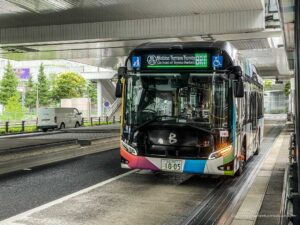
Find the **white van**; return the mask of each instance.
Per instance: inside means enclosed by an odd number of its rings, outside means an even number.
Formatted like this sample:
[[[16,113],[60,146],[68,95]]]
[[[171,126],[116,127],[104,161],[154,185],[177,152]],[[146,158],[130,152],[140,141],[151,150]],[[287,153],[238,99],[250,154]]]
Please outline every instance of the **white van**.
[[[59,129],[79,127],[81,123],[82,118],[81,115],[83,113],[79,112],[76,108],[40,108],[38,111],[38,117],[37,128],[42,130],[46,132],[49,129],[54,129],[59,128]]]

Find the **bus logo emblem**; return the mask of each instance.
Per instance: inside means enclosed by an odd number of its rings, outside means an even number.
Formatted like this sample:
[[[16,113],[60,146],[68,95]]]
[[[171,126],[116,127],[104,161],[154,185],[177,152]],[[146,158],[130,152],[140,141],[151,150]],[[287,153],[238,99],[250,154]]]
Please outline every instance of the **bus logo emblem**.
[[[147,61],[148,65],[153,65],[157,64],[157,60],[155,55],[150,55],[147,57]]]
[[[176,134],[171,132],[168,139],[169,139],[169,143],[172,144],[173,144],[177,143]]]

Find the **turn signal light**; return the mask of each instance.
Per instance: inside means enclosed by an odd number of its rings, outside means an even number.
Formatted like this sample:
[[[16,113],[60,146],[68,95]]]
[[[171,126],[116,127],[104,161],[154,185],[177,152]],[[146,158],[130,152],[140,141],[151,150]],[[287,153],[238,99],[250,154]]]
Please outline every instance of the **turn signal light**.
[[[223,148],[210,154],[208,158],[209,159],[215,159],[221,157],[225,155],[232,150],[232,145],[230,145],[228,146]]]

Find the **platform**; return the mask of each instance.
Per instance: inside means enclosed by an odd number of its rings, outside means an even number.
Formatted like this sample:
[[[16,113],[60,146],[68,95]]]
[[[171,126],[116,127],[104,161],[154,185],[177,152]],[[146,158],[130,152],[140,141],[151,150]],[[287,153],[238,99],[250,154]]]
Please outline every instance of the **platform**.
[[[231,225],[278,225],[280,221],[281,213],[280,215],[281,208],[283,204],[282,199],[282,195],[284,183],[284,174],[287,167],[289,150],[288,151],[289,143],[290,131],[287,127],[275,141],[260,170],[236,215],[235,216]]]

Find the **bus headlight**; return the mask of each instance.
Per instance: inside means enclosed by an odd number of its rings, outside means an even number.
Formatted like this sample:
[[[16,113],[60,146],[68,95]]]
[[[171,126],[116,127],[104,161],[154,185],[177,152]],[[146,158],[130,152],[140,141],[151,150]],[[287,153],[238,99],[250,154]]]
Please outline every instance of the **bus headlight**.
[[[122,144],[126,151],[134,155],[137,155],[137,150],[132,147],[124,142],[122,140]]]
[[[228,145],[230,146],[227,146],[217,151],[211,153],[208,158],[208,159],[212,160],[210,159],[215,159],[221,157],[225,155],[232,150],[232,145]]]

